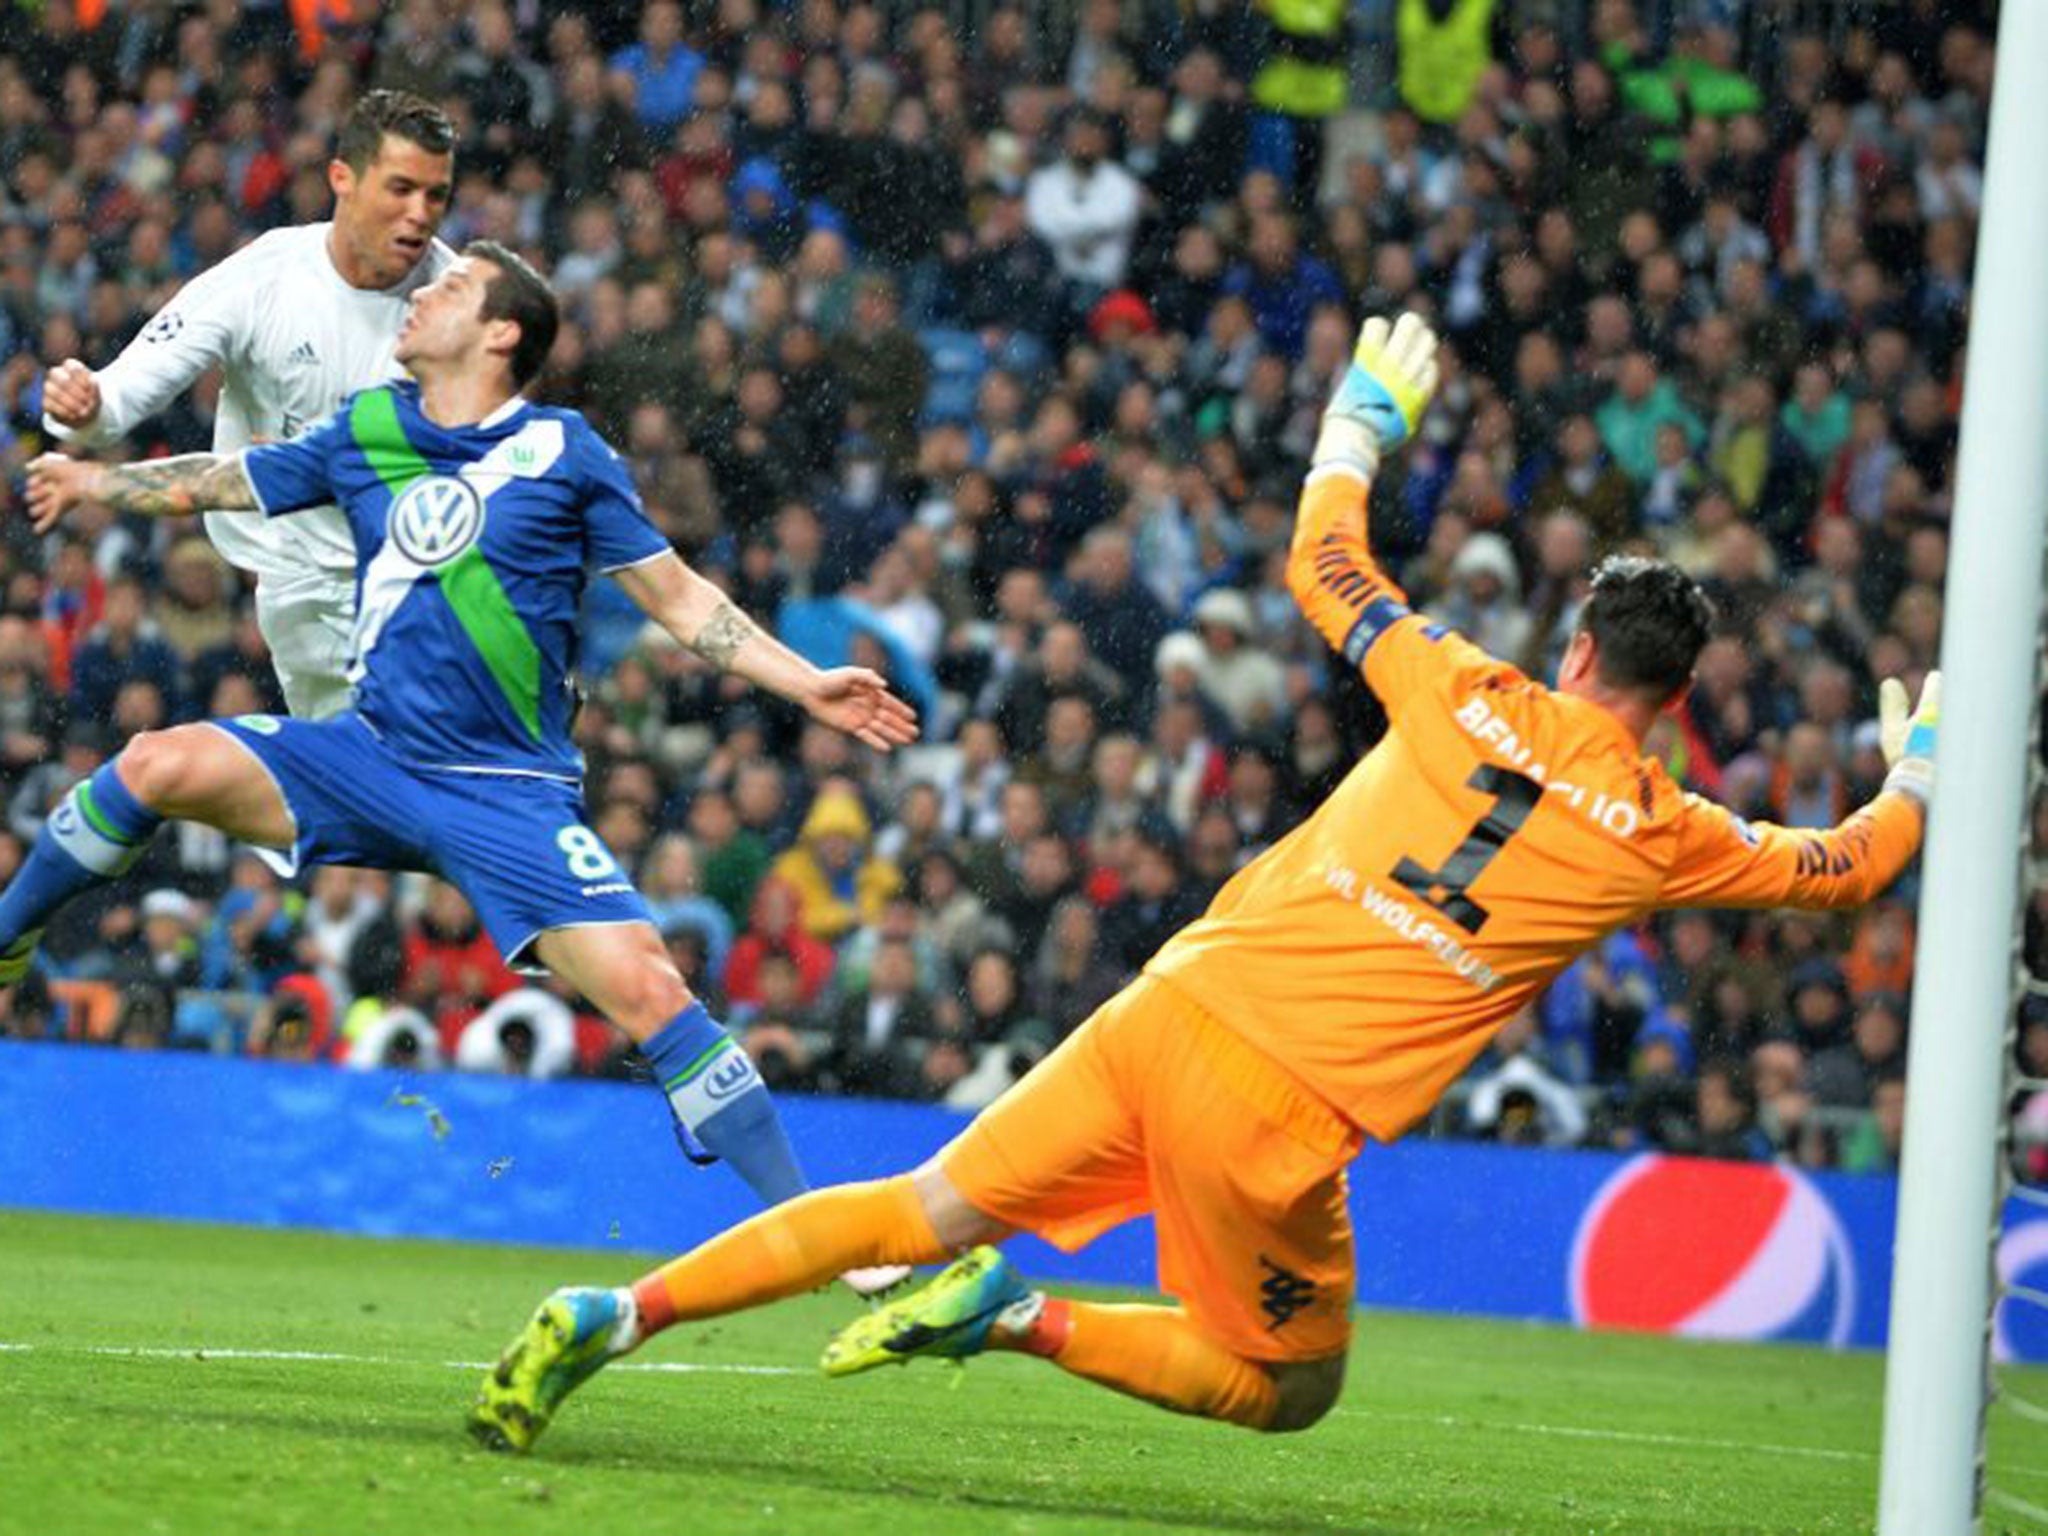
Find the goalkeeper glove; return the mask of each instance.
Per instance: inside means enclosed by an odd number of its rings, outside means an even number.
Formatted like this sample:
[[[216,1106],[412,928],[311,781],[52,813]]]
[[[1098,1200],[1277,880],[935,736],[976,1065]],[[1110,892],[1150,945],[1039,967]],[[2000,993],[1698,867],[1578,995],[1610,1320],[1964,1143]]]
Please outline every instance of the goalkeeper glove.
[[[1934,774],[1934,754],[1939,721],[1940,677],[1938,670],[1927,673],[1917,708],[1909,709],[1906,687],[1898,678],[1884,679],[1879,690],[1880,744],[1889,769],[1884,787],[1910,794],[1925,806],[1931,794]]]
[[[1381,454],[1402,444],[1413,434],[1438,382],[1437,337],[1419,315],[1404,313],[1392,325],[1383,317],[1368,318],[1361,328],[1352,363],[1325,413],[1313,457],[1314,464],[1343,463],[1359,468],[1369,479],[1377,470]]]

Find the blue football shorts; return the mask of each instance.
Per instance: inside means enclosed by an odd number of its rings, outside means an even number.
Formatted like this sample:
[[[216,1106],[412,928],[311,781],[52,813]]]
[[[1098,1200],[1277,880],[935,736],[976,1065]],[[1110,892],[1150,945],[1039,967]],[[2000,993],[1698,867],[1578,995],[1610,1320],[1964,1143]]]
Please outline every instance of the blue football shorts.
[[[541,971],[530,949],[543,931],[580,925],[652,922],[648,907],[609,849],[587,824],[579,786],[518,774],[481,774],[419,768],[400,761],[353,712],[320,722],[260,714],[208,722],[243,745],[274,779],[295,822],[296,840],[287,857],[291,866],[334,864],[435,874],[461,889],[507,962],[520,970]]]

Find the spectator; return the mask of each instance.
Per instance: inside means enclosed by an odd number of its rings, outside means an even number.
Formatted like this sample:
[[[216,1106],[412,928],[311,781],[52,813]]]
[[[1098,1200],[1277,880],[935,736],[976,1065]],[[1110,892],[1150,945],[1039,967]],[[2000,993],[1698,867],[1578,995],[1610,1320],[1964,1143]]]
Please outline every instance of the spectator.
[[[1587,1129],[1587,1114],[1570,1086],[1545,1068],[1537,1052],[1538,1035],[1534,1008],[1525,1008],[1502,1027],[1475,1068],[1466,1109],[1467,1123],[1477,1136],[1507,1144],[1567,1147],[1579,1144]]]
[[[1269,213],[1254,220],[1246,261],[1231,269],[1223,280],[1222,293],[1245,299],[1265,347],[1290,359],[1301,356],[1311,317],[1320,306],[1343,304],[1345,295],[1335,275],[1323,261],[1300,250],[1293,220],[1283,214]]]
[[[1032,173],[1025,193],[1026,217],[1032,231],[1049,246],[1068,291],[1068,313],[1082,314],[1104,295],[1123,284],[1140,212],[1140,184],[1119,164],[1107,158],[1110,141],[1107,121],[1094,108],[1082,107],[1072,111],[1062,132],[1062,158]]]
[[[717,789],[706,789],[690,803],[689,828],[700,852],[700,873],[706,893],[736,922],[751,912],[756,889],[772,863],[767,840],[740,820],[731,796]]]
[[[990,948],[974,954],[965,971],[964,1013],[958,1032],[969,1052],[997,1063],[990,1080],[1005,1086],[1046,1054],[1059,1039],[1049,1024],[1035,1015],[1027,1000],[1014,958],[1006,949]]]
[[[108,583],[102,617],[76,652],[72,667],[71,706],[78,719],[111,720],[117,691],[126,683],[139,680],[153,685],[167,706],[177,702],[179,670],[177,653],[160,637],[148,611],[142,586],[132,579],[122,578]]]
[[[1685,432],[1688,442],[1696,446],[1705,438],[1705,427],[1685,404],[1670,381],[1661,377],[1649,353],[1638,350],[1627,355],[1620,365],[1615,390],[1597,410],[1596,419],[1602,441],[1616,463],[1639,487],[1648,483],[1656,472],[1655,435],[1659,426],[1670,422]]]
[[[1100,923],[1095,906],[1079,895],[1064,898],[1054,910],[1032,965],[1027,992],[1030,1011],[1045,1023],[1051,1043],[1063,1039],[1115,993],[1125,972],[1106,956],[1099,940]]]
[[[1629,478],[1606,451],[1594,421],[1582,413],[1567,418],[1557,431],[1555,460],[1531,492],[1531,505],[1538,510],[1570,509],[1584,519],[1601,551],[1612,550],[1636,532],[1636,491]]]
[[[1126,891],[1103,912],[1101,941],[1109,955],[1127,974],[1139,970],[1163,942],[1195,915],[1185,884],[1180,841],[1167,829],[1154,824],[1141,828]]]
[[[1750,1055],[1750,1074],[1758,1107],[1758,1125],[1775,1154],[1812,1166],[1826,1162],[1829,1149],[1825,1132],[1812,1114],[1815,1100],[1808,1086],[1808,1059],[1796,1040],[1772,1035],[1759,1042]]]
[[[652,134],[666,133],[691,110],[705,62],[702,55],[684,43],[683,12],[676,0],[649,0],[641,14],[639,41],[615,53],[610,60],[614,88],[630,103],[642,127]]]
[[[1450,590],[1428,609],[1432,617],[1460,631],[1491,654],[1509,661],[1520,657],[1529,643],[1533,625],[1520,600],[1520,576],[1510,547],[1502,536],[1483,532],[1468,539],[1450,564]]]
[[[1904,995],[1910,991],[1914,970],[1914,924],[1910,909],[1901,902],[1887,900],[1868,909],[1859,917],[1848,954],[1843,958],[1842,967],[1852,995],[1859,997],[1881,992]]]
[[[1870,1115],[1851,1135],[1842,1151],[1842,1167],[1847,1173],[1892,1174],[1899,1170],[1905,1123],[1905,1081],[1902,1073],[1895,1069],[1880,1077],[1872,1091]]]
[[[874,274],[858,282],[851,325],[827,346],[831,366],[844,385],[857,427],[875,443],[891,473],[901,473],[915,460],[915,415],[923,400],[931,368],[915,337],[899,323],[900,307],[895,283],[884,274]]]
[[[331,1002],[312,978],[297,975],[283,982],[257,1013],[248,1036],[248,1053],[275,1061],[302,1063],[324,1062],[330,1059],[334,1040]]]
[[[1057,332],[1062,276],[1054,251],[1028,221],[1024,202],[1017,193],[997,189],[971,236],[957,229],[944,235],[944,311],[948,318],[990,340],[989,333],[1046,336]]]
[[[891,939],[877,948],[866,986],[845,998],[830,1016],[831,1060],[827,1070],[839,1091],[860,1096],[906,1098],[935,1098],[966,1072],[966,1064],[959,1040],[944,1036],[929,998],[916,987],[916,963],[908,945]]]
[[[235,616],[228,597],[231,584],[229,567],[203,539],[187,538],[172,547],[164,561],[164,587],[156,609],[158,631],[175,656],[179,669],[190,668],[199,657],[231,641]]]
[[[1061,599],[1061,605],[1087,642],[1088,651],[1131,687],[1141,689],[1150,672],[1152,658],[1167,629],[1166,617],[1135,575],[1130,539],[1120,528],[1104,527],[1091,532],[1082,544],[1072,580]]]
[[[747,925],[734,942],[724,974],[724,990],[734,1009],[760,1005],[764,996],[762,970],[771,956],[784,956],[796,969],[799,979],[798,1002],[806,1008],[817,1001],[831,977],[835,963],[832,949],[803,930],[801,898],[787,881],[773,876],[761,880],[754,894]]]
[[[1538,1008],[1546,1059],[1573,1082],[1612,1081],[1624,1076],[1642,1035],[1665,1025],[1664,1003],[1656,973],[1640,938],[1628,930],[1618,930],[1568,968],[1546,993]]]
[[[336,1013],[345,1016],[355,997],[348,976],[348,960],[360,937],[377,919],[390,898],[390,881],[380,873],[328,866],[313,871],[310,896],[301,918],[302,936],[297,957],[320,984]],[[146,900],[143,916],[150,916]]]
[[[902,885],[901,871],[870,849],[872,829],[868,814],[851,788],[835,785],[817,795],[804,819],[797,846],[776,860],[771,875],[789,886],[801,908],[803,927],[812,937],[832,943],[860,923],[875,920],[884,904]]]
[[[1240,734],[1277,730],[1283,723],[1287,705],[1285,673],[1270,653],[1256,645],[1251,605],[1242,592],[1232,588],[1213,588],[1196,603],[1192,615],[1202,649],[1195,673],[1203,694],[1221,708],[1233,728]]]
[[[1840,967],[1829,959],[1814,959],[1794,968],[1786,989],[1793,1031],[1809,1057],[1847,1042],[1850,995]]]
[[[502,960],[468,902],[453,885],[435,880],[403,939],[403,967],[399,980],[399,999],[433,1019],[444,1055],[453,1058],[464,1027],[493,1000],[519,987],[519,981]],[[248,949],[250,941],[239,937],[244,930],[267,920],[273,933],[282,919],[274,891],[232,891],[220,908],[221,921],[233,924],[235,948]],[[220,990],[248,986],[246,974],[216,976],[211,983]]]
[[[707,967],[713,976],[723,976],[734,937],[733,922],[724,907],[702,891],[696,846],[683,834],[668,834],[656,840],[649,851],[638,882],[656,928],[666,936],[681,928],[697,931],[704,941]]]
[[[1812,1077],[1814,1096],[1823,1104],[1848,1108],[1870,1108],[1879,1083],[1903,1071],[1907,1019],[1905,999],[1890,993],[1874,993],[1860,999],[1855,1006],[1850,1041],[1821,1051],[1813,1058]]]
[[[1739,1161],[1768,1161],[1772,1151],[1769,1141],[1755,1123],[1756,1103],[1754,1088],[1739,1061],[1717,1060],[1703,1064],[1696,1082],[1694,1141],[1688,1150],[1698,1156]]]
[[[753,1004],[734,1010],[734,1019],[743,1026],[738,1037],[771,1088],[798,1089],[813,1086],[817,1057],[817,1031],[807,1028],[807,1014],[802,1001],[803,979],[797,963],[788,953],[765,954],[759,967],[759,999]]]

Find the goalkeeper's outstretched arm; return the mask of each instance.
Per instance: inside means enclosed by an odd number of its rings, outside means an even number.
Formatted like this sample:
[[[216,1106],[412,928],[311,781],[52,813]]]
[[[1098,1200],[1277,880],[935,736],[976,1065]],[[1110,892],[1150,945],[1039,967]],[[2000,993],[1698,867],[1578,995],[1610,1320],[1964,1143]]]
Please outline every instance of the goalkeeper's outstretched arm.
[[[1361,664],[1370,640],[1406,610],[1403,592],[1376,564],[1369,547],[1366,512],[1368,492],[1382,455],[1411,437],[1437,383],[1436,337],[1416,315],[1404,313],[1393,326],[1378,316],[1364,322],[1351,365],[1324,417],[1298,513],[1287,569],[1290,590],[1317,631],[1354,665]]]
[[[1691,794],[1684,801],[1675,856],[1660,901],[1669,906],[1699,905],[1847,910],[1862,906],[1888,888],[1918,852],[1933,784],[1940,705],[1940,674],[1930,672],[1916,707],[1909,709],[1904,684],[1889,678],[1880,687],[1881,742],[1889,770],[1882,792],[1835,827],[1821,831],[1745,823],[1721,807]]]

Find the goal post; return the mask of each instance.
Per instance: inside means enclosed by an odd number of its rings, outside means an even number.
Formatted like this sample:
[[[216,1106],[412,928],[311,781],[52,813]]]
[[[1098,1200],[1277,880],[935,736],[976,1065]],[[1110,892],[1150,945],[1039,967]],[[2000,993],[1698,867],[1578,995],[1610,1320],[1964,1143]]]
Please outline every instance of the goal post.
[[[2012,1009],[2020,847],[2027,825],[2029,725],[2038,676],[2044,536],[2048,531],[2048,0],[2009,0],[2001,7],[1982,213],[1974,278],[1952,544],[1942,636],[1944,687],[1936,788],[1925,854],[1887,1361],[1879,1513],[1882,1536],[1959,1536],[1977,1526],[1982,1427],[1988,1392],[1986,1329],[1992,1294],[1987,1242],[1995,1223],[2007,1022]]]

